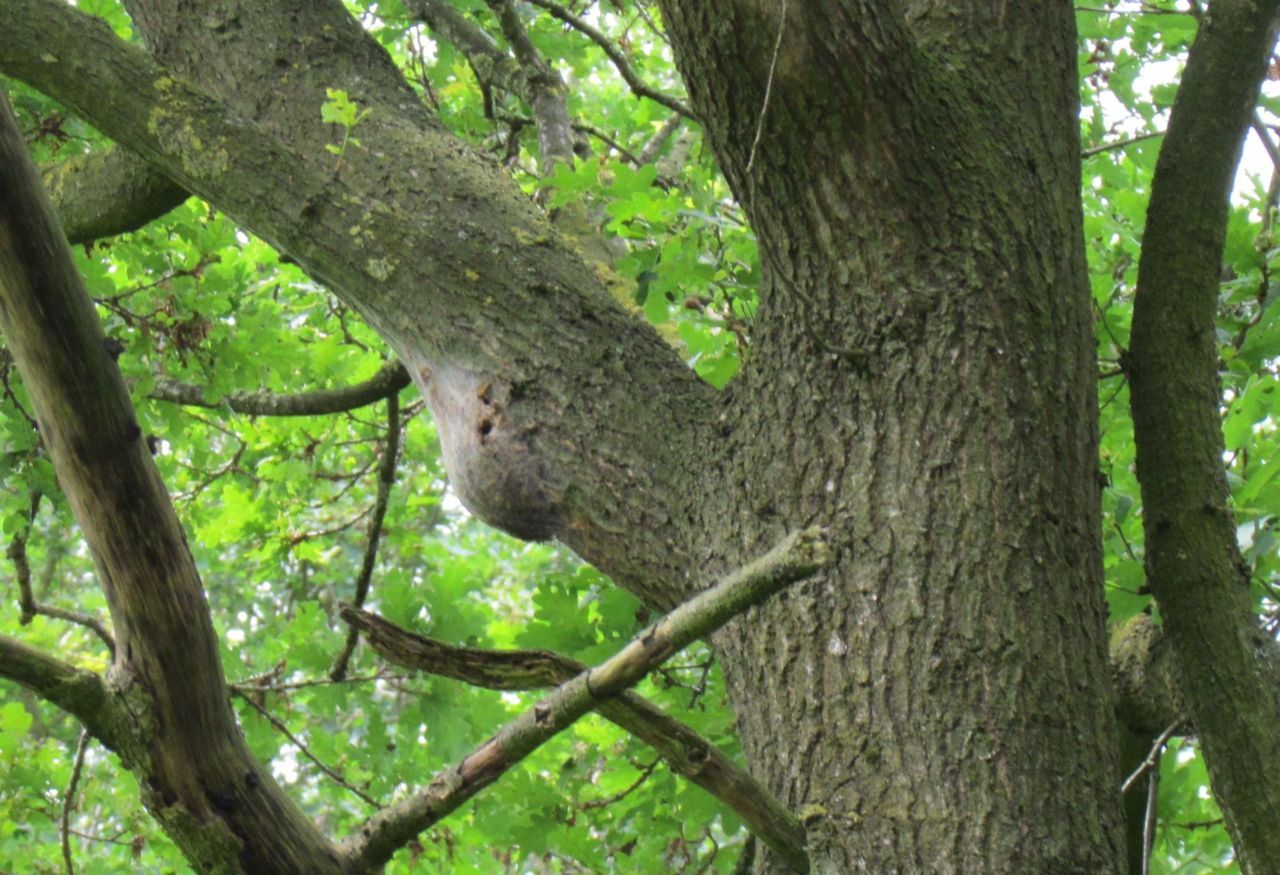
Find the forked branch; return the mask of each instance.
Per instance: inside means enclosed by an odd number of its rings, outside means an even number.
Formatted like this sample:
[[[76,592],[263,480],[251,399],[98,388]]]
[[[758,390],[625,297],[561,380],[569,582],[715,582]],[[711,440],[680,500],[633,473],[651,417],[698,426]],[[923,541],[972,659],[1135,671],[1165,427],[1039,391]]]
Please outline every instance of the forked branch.
[[[373,867],[386,862],[394,852],[467,801],[555,735],[604,701],[622,692],[687,644],[707,635],[787,585],[812,575],[830,559],[825,533],[815,528],[792,534],[764,556],[730,574],[710,589],[703,591],[648,628],[612,658],[562,684],[455,765],[438,774],[424,790],[374,816],[344,846],[352,866]]]
[[[628,691],[596,704],[597,713],[654,748],[673,771],[703,788],[740,816],[749,829],[800,872],[807,867],[804,829],[798,818],[765,787],[693,729],[634,692]],[[477,686],[497,690],[525,690],[563,684],[589,669],[586,665],[561,654],[543,650],[489,650],[451,645],[414,634],[374,614],[344,605],[340,616],[355,630],[359,629],[376,652],[392,664],[458,680]]]
[[[115,624],[116,656],[113,674],[125,693],[109,695],[102,681],[7,640],[0,650],[0,672],[82,719],[89,731],[120,752],[122,761],[150,788],[151,809],[195,869],[214,871],[336,871],[336,867],[311,862],[331,860],[331,846],[250,754],[228,708],[218,649],[201,582],[182,529],[131,406],[128,393],[7,102],[0,93],[0,328],[30,396],[42,439],[95,562]],[[139,704],[152,719],[129,719],[115,712]],[[255,774],[251,785],[227,777]],[[203,754],[187,761],[182,753],[195,750]]]

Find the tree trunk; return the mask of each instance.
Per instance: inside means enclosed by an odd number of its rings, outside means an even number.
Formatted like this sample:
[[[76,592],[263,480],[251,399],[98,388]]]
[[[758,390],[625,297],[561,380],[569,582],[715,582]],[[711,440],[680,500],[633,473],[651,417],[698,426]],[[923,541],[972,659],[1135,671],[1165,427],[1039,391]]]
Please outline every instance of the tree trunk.
[[[766,280],[747,371],[725,400],[724,453],[706,523],[717,535],[707,554],[736,562],[790,526],[819,522],[839,529],[839,566],[742,618],[718,637],[749,761],[806,822],[814,871],[1109,872],[1122,867],[1113,720],[1107,690],[1100,563],[1092,333],[1079,210],[1079,169],[1071,9],[1011,8],[961,27],[920,17],[911,36],[868,8],[852,24],[835,3],[773,4],[704,5],[671,1],[665,8],[691,98],[760,237]]]
[[[557,537],[657,608],[673,605],[711,573],[760,554],[784,533],[818,523],[832,530],[838,558],[830,572],[749,613],[717,637],[750,765],[805,820],[815,872],[1114,872],[1124,859],[1101,589],[1093,352],[1080,217],[1074,26],[1069,4],[732,0],[728,3],[665,1],[664,14],[699,119],[759,237],[765,281],[745,372],[721,397],[696,381],[662,342],[615,306],[509,179],[439,129],[371,41],[337,3],[213,3],[195,17],[156,0],[130,0],[129,9],[156,57],[227,107],[222,115],[140,55],[90,32],[70,42],[67,9],[15,0],[18,40],[0,47],[0,65],[60,99],[285,250],[365,315],[397,351],[432,403],[454,487],[480,516],[523,537]],[[339,170],[323,146],[337,137],[319,121],[324,88],[342,88],[371,113]],[[52,66],[22,49],[29,42],[65,60]],[[246,843],[270,841],[244,824]],[[766,854],[757,871],[781,871]]]

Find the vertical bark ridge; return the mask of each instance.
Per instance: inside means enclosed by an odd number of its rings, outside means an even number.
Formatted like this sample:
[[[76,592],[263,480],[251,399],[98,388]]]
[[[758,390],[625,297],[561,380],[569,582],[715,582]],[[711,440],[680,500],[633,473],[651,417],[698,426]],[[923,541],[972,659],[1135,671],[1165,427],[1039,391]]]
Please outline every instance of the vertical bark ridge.
[[[788,526],[820,521],[844,535],[836,568],[732,626],[718,638],[735,702],[749,759],[806,820],[815,871],[1114,871],[1120,857],[1121,837],[1107,680],[1098,524],[1092,340],[1078,196],[1073,31],[1066,6],[1047,24],[1020,12],[954,27],[960,5],[935,4],[928,15],[895,19],[895,5],[806,3],[786,32],[761,140],[748,176],[751,125],[759,114],[765,56],[730,69],[729,57],[776,31],[779,5],[737,3],[728,11],[672,1],[664,7],[694,104],[760,236],[766,278],[751,357],[728,405],[732,429],[722,475],[735,506],[714,506],[734,522],[726,541],[753,549]],[[949,43],[932,30],[931,14],[952,18]],[[800,88],[831,82],[825,102]]]

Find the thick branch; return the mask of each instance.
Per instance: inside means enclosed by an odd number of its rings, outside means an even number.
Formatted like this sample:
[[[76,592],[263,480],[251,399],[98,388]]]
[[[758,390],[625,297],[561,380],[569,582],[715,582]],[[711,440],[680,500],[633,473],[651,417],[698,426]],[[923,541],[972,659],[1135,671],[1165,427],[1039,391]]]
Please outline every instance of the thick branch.
[[[652,746],[675,772],[702,787],[737,813],[748,827],[797,870],[807,869],[803,825],[770,791],[691,728],[632,691],[598,703],[595,709],[605,718]],[[589,667],[559,653],[537,650],[496,651],[450,645],[409,632],[372,613],[344,605],[340,616],[355,630],[361,630],[369,643],[382,658],[396,665],[460,680],[470,684],[496,690],[523,690],[564,684]]]
[[[236,413],[254,416],[304,416],[323,415],[353,410],[392,397],[410,384],[410,378],[403,365],[393,359],[369,379],[357,384],[331,389],[292,394],[277,394],[262,390],[254,392],[235,392],[214,401],[207,400],[203,387],[167,379],[157,380],[149,396],[153,399],[212,409],[227,408]]]
[[[638,164],[648,164],[657,160],[664,147],[680,127],[684,120],[679,114],[671,116],[661,127],[646,143],[634,161]],[[677,156],[671,167],[663,168],[666,175],[676,178],[678,171],[682,170],[687,160],[687,156]]]
[[[127,742],[121,728],[132,722],[112,698],[101,678],[93,672],[75,667],[7,636],[0,636],[0,676],[17,683],[41,698],[79,719],[91,734],[109,748],[119,751]]]
[[[331,156],[304,140],[284,146],[288,126],[253,123],[186,85],[99,23],[54,0],[6,0],[13,37],[0,42],[0,68],[53,96],[290,255],[359,311],[384,336],[426,393],[438,423],[447,468],[458,496],[482,519],[524,538],[558,537],[656,607],[678,602],[690,544],[675,542],[671,520],[687,512],[688,484],[699,476],[714,397],[652,331],[611,301],[600,280],[548,225],[545,217],[499,169],[436,127],[418,123],[416,111],[398,115],[382,103],[360,124],[360,148],[348,151],[337,179]],[[273,51],[254,44],[257,80],[239,80],[237,94],[274,88],[281,70]],[[244,4],[237,13],[244,20],[287,12],[273,4]],[[324,67],[311,64],[280,87],[296,88],[298,75],[333,84]],[[285,4],[304,16],[311,5]],[[229,51],[216,39],[208,51]],[[247,69],[242,51],[233,67]],[[350,40],[368,40],[356,27]]]
[[[1274,644],[1259,632],[1253,612],[1247,573],[1238,551],[1224,468],[1215,320],[1230,187],[1265,65],[1275,39],[1276,1],[1216,0],[1193,45],[1157,163],[1139,268],[1130,357],[1138,476],[1142,486],[1148,575],[1178,664],[1182,690],[1202,744],[1213,785],[1244,870],[1263,871],[1280,857],[1280,833],[1274,829],[1274,813],[1280,809],[1280,786],[1272,777],[1280,772],[1280,675],[1276,668]]]
[[[43,170],[42,175],[68,241],[73,244],[87,243],[106,237],[135,230],[170,211],[188,198],[189,193],[150,166],[147,162],[125,149],[116,147],[73,157]]]
[[[0,326],[33,403],[44,444],[55,464],[59,482],[85,536],[104,587],[117,638],[115,673],[141,681],[130,692],[150,713],[147,756],[125,759],[144,785],[154,788],[150,808],[196,868],[223,871],[334,871],[329,845],[249,753],[227,703],[217,645],[200,581],[184,535],[130,405],[126,387],[110,353],[93,306],[77,274],[66,243],[6,101],[0,95]],[[256,843],[238,839],[267,824],[273,841]]]
[[[683,605],[642,633],[613,657],[556,689],[453,767],[438,775],[425,790],[373,817],[346,846],[354,863],[370,867],[387,861],[396,850],[463,804],[544,743],[603,701],[622,692],[683,647],[709,633],[787,585],[811,575],[828,562],[828,546],[820,530],[812,529],[790,535],[769,553],[737,571]]]

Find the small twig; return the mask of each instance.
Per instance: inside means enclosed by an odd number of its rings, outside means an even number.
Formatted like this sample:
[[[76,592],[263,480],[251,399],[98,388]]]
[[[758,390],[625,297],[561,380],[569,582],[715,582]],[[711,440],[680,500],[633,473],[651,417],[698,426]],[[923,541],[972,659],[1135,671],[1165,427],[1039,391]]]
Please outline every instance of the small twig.
[[[283,692],[329,685],[366,683],[380,680],[395,682],[407,680],[407,676],[379,673],[368,675],[344,677],[340,679],[333,679],[328,677],[281,683],[272,683],[268,682],[279,673],[273,670],[255,678],[251,678],[228,684],[228,688],[235,693]]]
[[[720,849],[719,843],[715,840],[709,828],[704,831],[703,840],[711,843],[712,848],[711,852],[698,871],[699,875],[711,871]]]
[[[131,847],[135,846],[136,840],[124,840],[119,838],[118,835],[123,835],[127,830],[121,832],[115,837],[99,836],[71,829],[67,829],[68,834],[87,841],[114,844]]]
[[[733,871],[733,875],[749,875],[753,871],[756,853],[756,841],[754,835],[749,835],[738,858]]]
[[[34,432],[38,434],[39,430],[36,420],[25,408],[14,392],[10,383],[10,373],[13,362],[8,350],[0,351],[0,384],[3,388],[3,396],[9,400]]]
[[[1122,374],[1126,370],[1124,366],[1128,352],[1126,348],[1119,340],[1114,333],[1104,311],[1095,300],[1093,305],[1098,317],[1102,323],[1104,330],[1117,350],[1121,365],[1119,369]]]
[[[1128,374],[1123,374],[1121,380],[1117,385],[1115,389],[1105,402],[1100,405],[1099,411],[1105,410],[1117,398],[1119,394],[1128,384]]]
[[[1143,837],[1142,875],[1149,875],[1150,871],[1151,857],[1154,842],[1158,803],[1158,794],[1160,774],[1158,769],[1152,769],[1148,776],[1148,794],[1144,816]]]
[[[1137,780],[1147,771],[1155,768],[1165,745],[1182,724],[1181,720],[1167,727],[1156,740],[1147,756],[1124,782],[1121,787],[1121,795],[1127,794]]]
[[[294,532],[282,537],[283,542],[290,547],[312,540],[329,538],[333,536],[349,530],[371,515],[376,510],[376,505],[370,505],[351,518],[325,529]]]
[[[248,704],[294,745],[298,748],[301,753],[333,781],[376,809],[381,809],[381,804],[359,788],[348,782],[339,771],[329,766],[316,756],[304,742],[289,730],[287,726],[249,695],[232,687],[232,692]]]
[[[216,260],[213,256],[202,255],[195,266],[190,268],[178,268],[170,266],[170,270],[151,281],[134,286],[114,295],[94,299],[97,304],[110,308],[111,304],[118,304],[141,292],[154,289],[163,285],[167,285],[180,278],[200,279],[206,268]],[[163,311],[162,307],[152,311],[152,316]]]
[[[395,481],[397,459],[400,446],[400,424],[398,398],[394,393],[387,397],[387,424],[381,461],[379,467],[377,492],[374,508],[368,524],[365,549],[357,581],[353,602],[356,607],[362,607],[369,592],[389,501],[391,489]],[[358,632],[354,628],[349,630],[344,646],[334,661],[328,676],[334,680],[341,680],[346,674],[350,660],[358,640]]]
[[[582,123],[573,123],[571,129],[595,137],[617,152],[630,163],[638,166],[645,163],[642,157],[633,152],[612,137],[593,125]]]
[[[642,769],[640,774],[634,782],[623,789],[606,797],[586,801],[578,804],[580,810],[591,810],[609,806],[625,798],[643,785],[662,761],[659,757]]]
[[[1256,110],[1252,115],[1251,126],[1261,141],[1274,167],[1280,168],[1280,149],[1272,139],[1268,127]]]
[[[1074,11],[1111,16],[1128,15],[1194,15],[1194,11],[1187,11],[1157,7],[1144,4],[1139,9],[1121,9],[1100,7],[1076,6]]]
[[[88,628],[101,640],[113,656],[115,652],[115,640],[111,633],[100,619],[81,612],[49,605],[37,604],[36,613],[52,618],[64,620]]]
[[[1086,148],[1081,151],[1082,158],[1090,157],[1105,152],[1124,148],[1132,144],[1164,135],[1164,130],[1146,133],[1123,139]]]
[[[637,96],[646,97],[690,119],[697,119],[692,110],[684,103],[647,86],[634,71],[626,58],[607,36],[578,16],[568,10],[549,0],[528,0],[531,4],[542,8],[580,32],[597,44],[609,58],[623,79]]]
[[[73,767],[63,802],[60,823],[60,841],[63,858],[67,875],[75,874],[70,844],[70,818],[83,768],[86,751],[90,737],[87,730],[82,729],[79,738],[74,758]]]
[[[19,590],[20,624],[27,625],[38,615],[64,620],[86,627],[96,634],[114,657],[115,643],[113,636],[102,621],[86,613],[44,604],[36,600],[31,582],[31,571],[26,549],[30,527],[26,533],[14,533],[7,552],[8,558],[13,562]],[[33,491],[30,496],[29,523],[33,523],[41,502],[41,494]]]
[[[573,122],[570,126],[573,131],[597,138],[610,148],[616,151],[630,163],[638,166],[644,163],[642,156],[630,150],[611,135],[592,125],[580,122]],[[511,131],[508,140],[509,144],[522,129],[531,125],[537,126],[537,121],[528,117],[498,111],[495,115],[495,120],[505,123]],[[679,119],[679,115],[672,116]]]
[[[1137,555],[1133,547],[1124,533],[1120,524],[1116,522],[1114,517],[1112,517],[1112,523],[1115,530],[1121,541],[1127,555],[1130,560],[1137,562],[1141,561]]]

